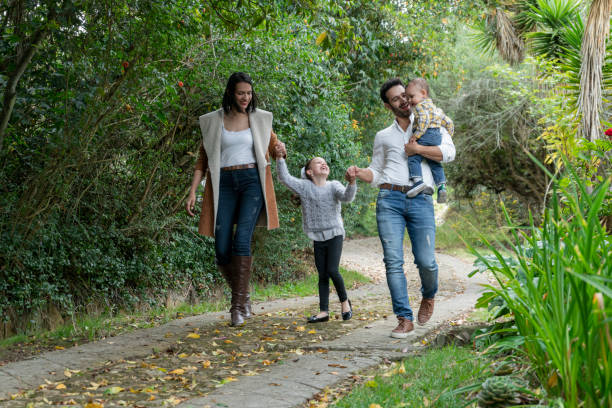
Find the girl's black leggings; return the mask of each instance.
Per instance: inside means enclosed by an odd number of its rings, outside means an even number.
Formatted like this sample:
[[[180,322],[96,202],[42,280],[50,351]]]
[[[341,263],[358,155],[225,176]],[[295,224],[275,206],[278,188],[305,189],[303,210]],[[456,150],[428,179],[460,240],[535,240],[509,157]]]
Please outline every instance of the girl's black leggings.
[[[343,241],[343,237],[340,235],[325,241],[314,241],[314,251],[315,263],[319,276],[318,284],[320,301],[320,311],[329,311],[329,279],[331,278],[341,303],[348,299],[343,279],[339,271],[339,265],[342,249]]]

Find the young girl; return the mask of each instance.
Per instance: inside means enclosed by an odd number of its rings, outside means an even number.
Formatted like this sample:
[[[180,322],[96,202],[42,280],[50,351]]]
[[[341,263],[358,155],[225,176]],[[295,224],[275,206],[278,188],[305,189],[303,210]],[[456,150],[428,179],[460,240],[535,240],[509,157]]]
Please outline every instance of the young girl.
[[[341,202],[350,202],[354,199],[356,191],[356,178],[352,176],[346,176],[349,185],[345,188],[339,181],[327,181],[329,174],[329,169],[324,159],[317,157],[309,160],[302,171],[302,179],[295,178],[289,174],[285,160],[284,146],[282,142],[277,148],[277,169],[279,180],[291,190],[300,196],[302,211],[303,229],[307,236],[314,241],[314,249],[315,263],[319,276],[318,284],[320,300],[320,312],[308,318],[308,323],[325,322],[329,320],[329,279],[331,278],[335,287],[341,303],[342,319],[349,320],[352,316],[352,307],[347,295],[342,276],[339,272],[339,265],[344,237],[345,233],[341,216]]]

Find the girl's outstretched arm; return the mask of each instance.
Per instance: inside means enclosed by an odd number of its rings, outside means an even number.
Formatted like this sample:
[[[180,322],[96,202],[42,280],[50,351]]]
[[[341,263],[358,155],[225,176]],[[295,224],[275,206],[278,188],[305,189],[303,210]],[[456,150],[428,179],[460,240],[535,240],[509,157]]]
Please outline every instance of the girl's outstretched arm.
[[[279,180],[282,183],[298,195],[302,195],[305,187],[305,183],[312,183],[308,180],[299,179],[291,175],[288,170],[285,159],[281,157],[279,157],[276,162],[277,164],[277,172]]]

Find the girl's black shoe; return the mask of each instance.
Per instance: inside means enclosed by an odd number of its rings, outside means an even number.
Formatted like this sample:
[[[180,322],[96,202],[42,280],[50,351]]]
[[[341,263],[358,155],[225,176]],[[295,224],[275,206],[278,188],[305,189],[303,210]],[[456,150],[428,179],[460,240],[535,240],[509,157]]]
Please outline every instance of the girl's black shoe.
[[[348,320],[352,318],[352,307],[351,302],[349,299],[348,301],[350,309],[348,312],[343,312],[342,315],[342,319],[344,320]]]
[[[312,316],[307,319],[307,322],[310,323],[314,323],[325,322],[329,321],[329,314],[323,317],[318,317],[315,315]]]

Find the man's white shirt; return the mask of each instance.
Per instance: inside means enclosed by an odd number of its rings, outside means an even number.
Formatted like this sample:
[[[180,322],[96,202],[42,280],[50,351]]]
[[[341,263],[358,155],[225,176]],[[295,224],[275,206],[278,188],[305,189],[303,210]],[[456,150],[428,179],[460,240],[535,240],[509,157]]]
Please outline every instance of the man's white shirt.
[[[414,184],[410,181],[407,159],[409,157],[405,154],[404,146],[409,140],[412,135],[412,124],[415,119],[411,115],[411,124],[405,132],[396,120],[391,126],[378,132],[375,137],[372,158],[369,167],[373,174],[372,186],[377,187],[381,184],[386,183],[397,185],[406,186]],[[440,128],[442,139],[439,147],[443,157],[442,163],[453,161],[456,153],[455,147],[451,137],[444,127]],[[435,190],[433,178],[429,165],[424,158],[421,164],[422,170],[423,182]]]

